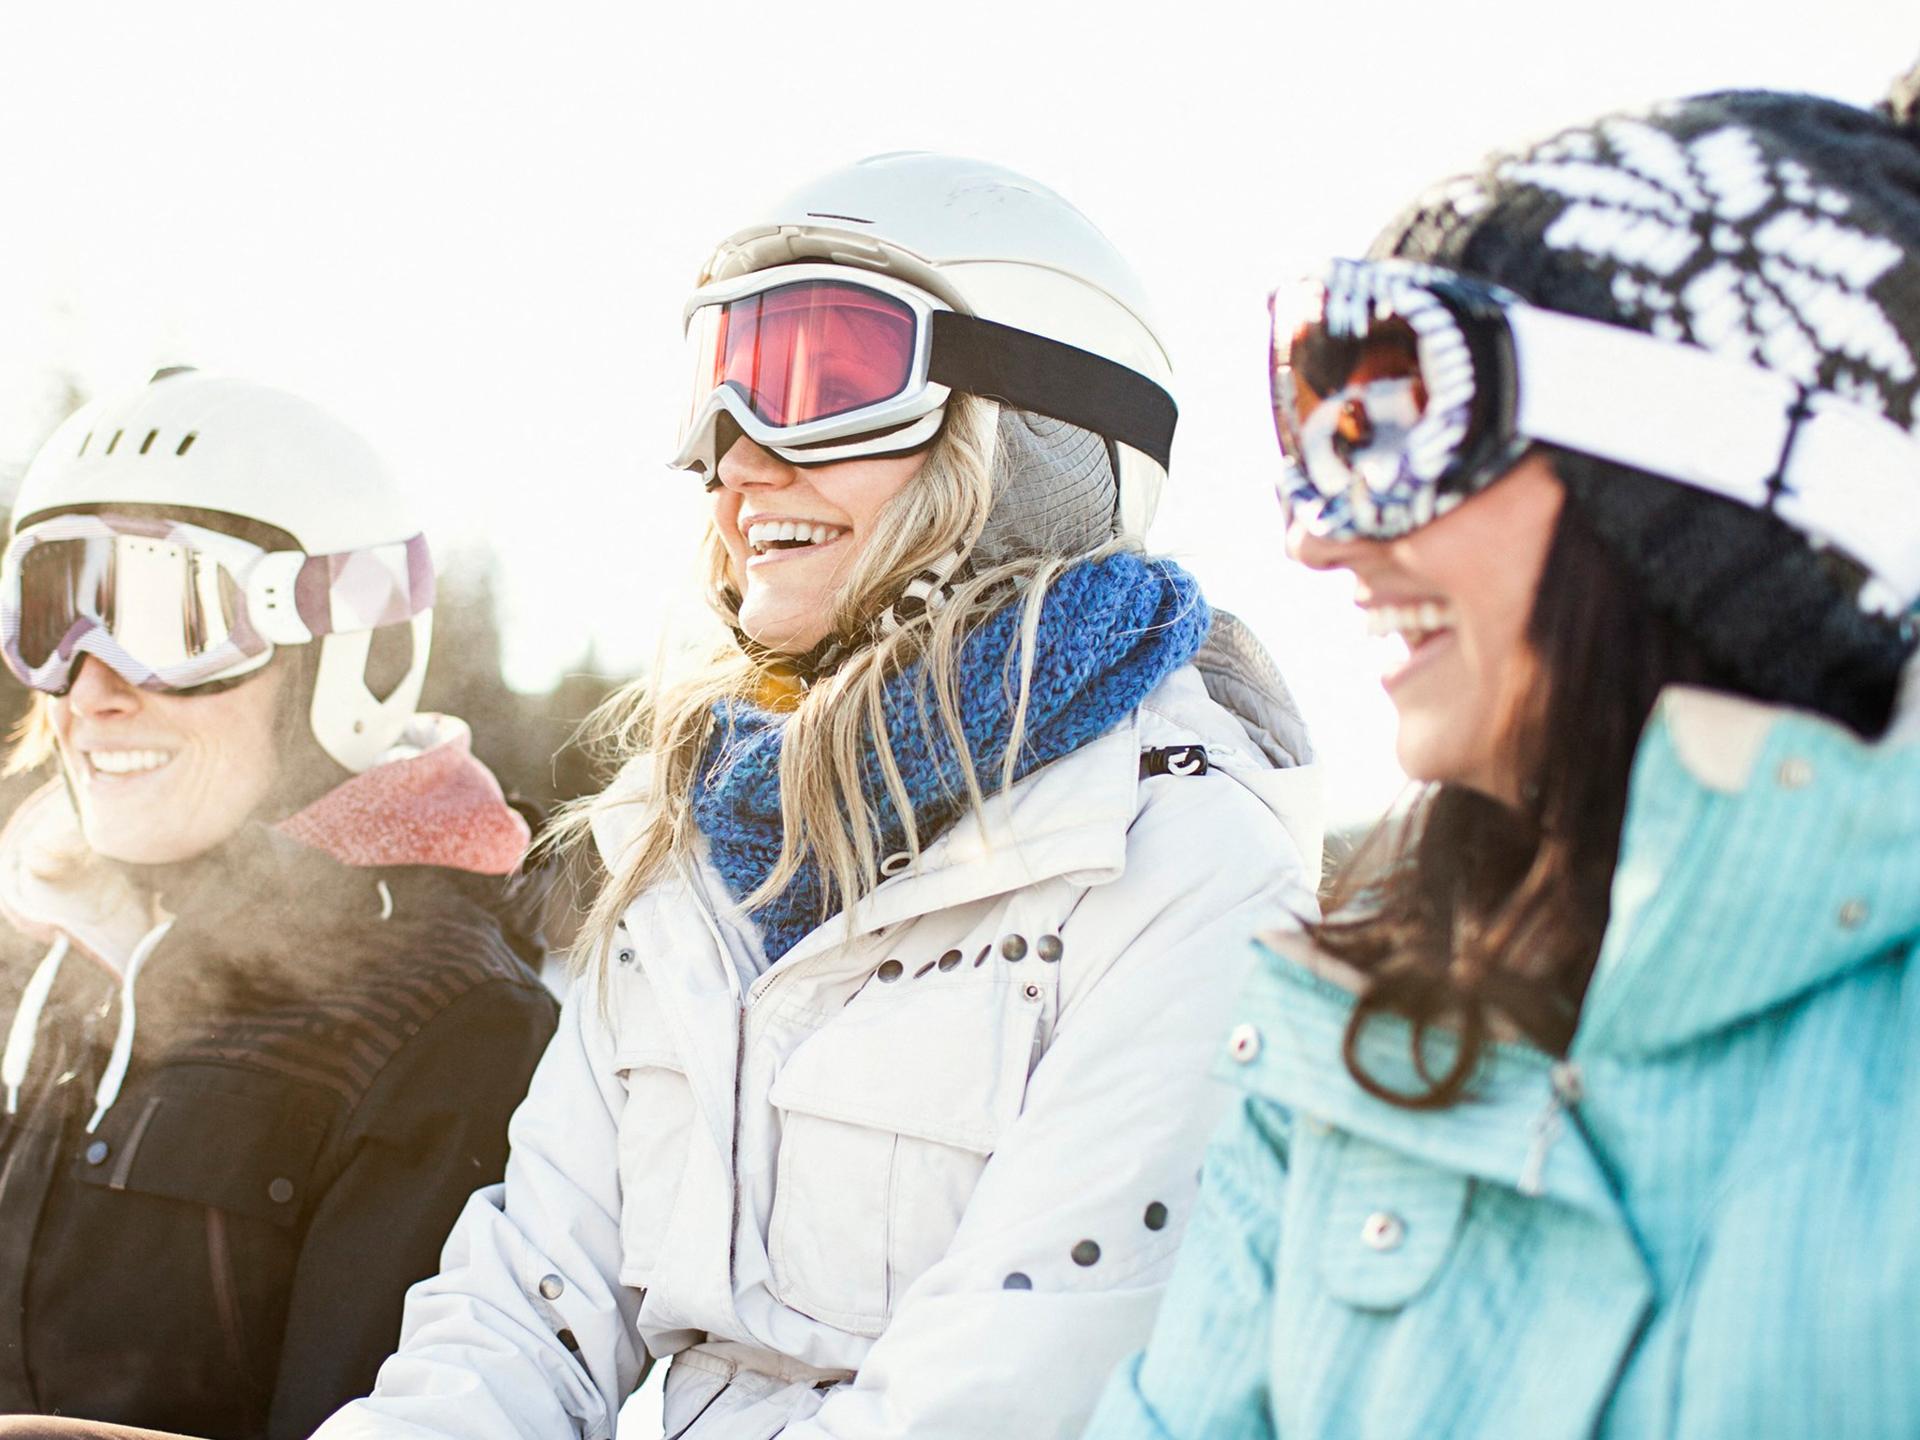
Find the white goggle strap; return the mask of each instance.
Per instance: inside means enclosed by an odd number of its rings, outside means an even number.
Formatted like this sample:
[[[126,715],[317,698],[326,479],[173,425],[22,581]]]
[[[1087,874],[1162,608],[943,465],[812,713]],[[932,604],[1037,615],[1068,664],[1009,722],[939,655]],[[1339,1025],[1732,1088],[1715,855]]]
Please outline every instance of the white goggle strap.
[[[1777,372],[1629,329],[1514,304],[1505,311],[1515,353],[1517,433],[1648,472],[1767,511],[1862,563],[1888,591],[1873,608],[1898,612],[1920,598],[1920,440],[1879,415],[1828,394],[1811,394]]]

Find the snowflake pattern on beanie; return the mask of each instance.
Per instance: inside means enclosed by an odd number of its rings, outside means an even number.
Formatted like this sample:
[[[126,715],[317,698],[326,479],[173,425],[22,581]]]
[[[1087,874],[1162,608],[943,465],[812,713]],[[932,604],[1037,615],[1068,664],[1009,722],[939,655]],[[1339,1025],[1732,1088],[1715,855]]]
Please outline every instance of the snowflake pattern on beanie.
[[[1906,253],[1893,239],[1847,223],[1854,202],[1791,157],[1770,156],[1752,130],[1732,123],[1687,140],[1640,118],[1615,118],[1556,138],[1496,168],[1498,180],[1554,192],[1568,202],[1541,237],[1550,248],[1575,251],[1615,265],[1612,292],[1626,313],[1646,316],[1652,333],[1767,367],[1810,389],[1825,389],[1886,416],[1900,398],[1910,409],[1916,364],[1913,350],[1871,294],[1871,287],[1897,265]]]

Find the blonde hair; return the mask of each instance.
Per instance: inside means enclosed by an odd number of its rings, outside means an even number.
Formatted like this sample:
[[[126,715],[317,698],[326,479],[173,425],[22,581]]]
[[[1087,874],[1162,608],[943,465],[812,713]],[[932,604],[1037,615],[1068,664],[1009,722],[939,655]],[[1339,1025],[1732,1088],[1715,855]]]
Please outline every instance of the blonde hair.
[[[1016,599],[1022,606],[1010,732],[998,785],[1012,785],[1024,738],[1040,609],[1050,585],[1066,568],[1123,548],[1117,540],[1077,554],[1026,553],[967,576],[947,602],[861,649],[798,698],[786,720],[778,768],[783,842],[771,874],[740,905],[750,911],[779,896],[804,866],[817,865],[826,883],[822,923],[836,897],[849,915],[878,882],[877,806],[865,779],[870,754],[905,832],[906,851],[915,861],[933,837],[922,835],[887,731],[886,686],[916,665],[914,711],[931,746],[943,743],[958,757],[962,791],[951,796],[979,810],[986,801],[961,725],[957,670],[963,641],[980,622]],[[710,654],[698,672],[675,686],[638,681],[609,699],[586,723],[586,733],[611,763],[650,757],[649,783],[638,796],[621,786],[565,808],[546,842],[590,860],[593,820],[623,804],[646,807],[640,833],[599,882],[574,952],[576,969],[588,969],[604,959],[621,916],[638,896],[695,851],[700,837],[691,802],[697,775],[713,739],[715,705],[762,695],[768,668],[731,644]],[[998,406],[957,392],[948,402],[945,424],[921,468],[887,505],[833,606],[833,633],[854,634],[919,572],[978,535],[994,502],[992,462]],[[704,540],[709,603],[730,626],[737,620],[730,561],[712,527]]]
[[[9,778],[35,770],[52,759],[55,753],[55,733],[51,715],[51,696],[35,690],[30,697],[29,708],[8,736],[10,744],[4,765],[0,767],[0,775]]]

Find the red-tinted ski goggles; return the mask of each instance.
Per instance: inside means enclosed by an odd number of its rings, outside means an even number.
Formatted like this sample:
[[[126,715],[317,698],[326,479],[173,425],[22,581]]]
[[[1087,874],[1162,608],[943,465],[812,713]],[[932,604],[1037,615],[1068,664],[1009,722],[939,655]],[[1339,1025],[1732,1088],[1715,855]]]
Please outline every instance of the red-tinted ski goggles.
[[[959,312],[919,288],[892,277],[832,264],[794,264],[709,284],[693,294],[685,313],[693,371],[690,398],[673,467],[713,473],[734,430],[797,465],[911,451],[929,443],[939,430],[947,397],[954,390],[986,396],[1094,431],[1167,465],[1177,410],[1164,388],[1133,369],[1061,342]]]
[[[1796,384],[1788,375],[1685,343],[1533,307],[1500,288],[1448,271],[1403,261],[1339,261],[1297,289],[1273,294],[1270,375],[1275,424],[1286,463],[1278,492],[1290,526],[1324,538],[1395,538],[1429,522],[1501,477],[1536,441],[1561,446],[1764,509],[1858,562],[1893,591],[1887,608],[1902,608],[1920,594],[1920,439],[1864,406]]]

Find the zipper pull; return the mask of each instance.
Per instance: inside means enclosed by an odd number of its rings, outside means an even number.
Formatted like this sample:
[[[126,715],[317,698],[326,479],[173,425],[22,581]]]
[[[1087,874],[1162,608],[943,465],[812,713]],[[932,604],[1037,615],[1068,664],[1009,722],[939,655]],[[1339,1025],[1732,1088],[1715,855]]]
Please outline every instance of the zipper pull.
[[[1584,1080],[1578,1064],[1569,1060],[1555,1063],[1550,1072],[1550,1098],[1545,1108],[1533,1123],[1531,1144],[1517,1183],[1518,1190],[1531,1198],[1542,1194],[1545,1166],[1552,1148],[1562,1133],[1567,1112],[1582,1102],[1584,1094]]]

